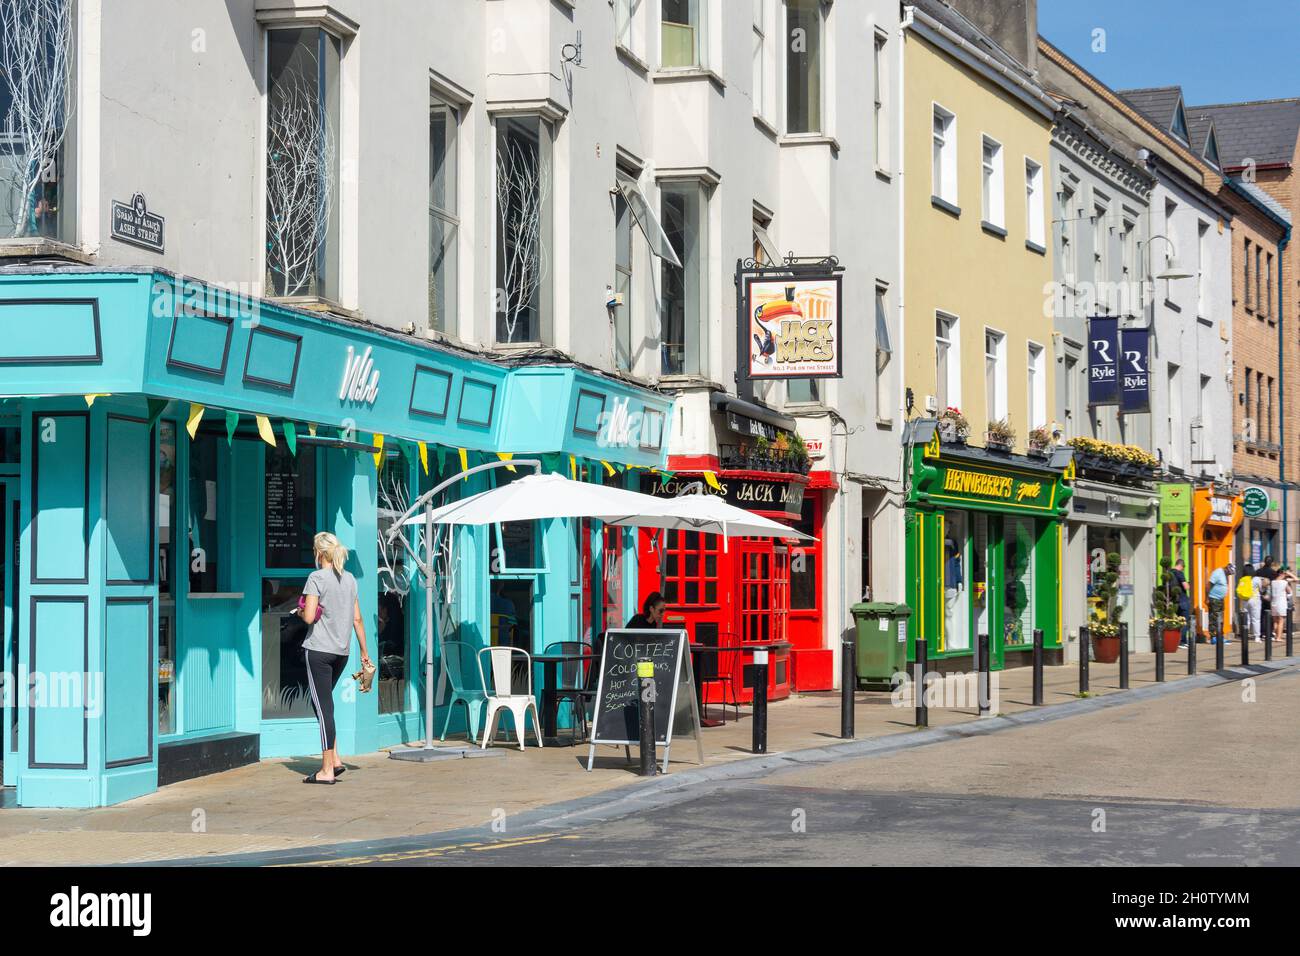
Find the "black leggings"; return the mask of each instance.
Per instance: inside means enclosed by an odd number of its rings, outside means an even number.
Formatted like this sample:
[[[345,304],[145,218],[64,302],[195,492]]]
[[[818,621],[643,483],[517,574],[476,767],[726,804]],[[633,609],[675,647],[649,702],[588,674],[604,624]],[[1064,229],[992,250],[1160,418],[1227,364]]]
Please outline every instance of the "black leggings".
[[[348,658],[344,655],[304,649],[308,686],[311,700],[320,724],[322,751],[334,749],[336,736],[332,695],[334,688],[344,671]]]

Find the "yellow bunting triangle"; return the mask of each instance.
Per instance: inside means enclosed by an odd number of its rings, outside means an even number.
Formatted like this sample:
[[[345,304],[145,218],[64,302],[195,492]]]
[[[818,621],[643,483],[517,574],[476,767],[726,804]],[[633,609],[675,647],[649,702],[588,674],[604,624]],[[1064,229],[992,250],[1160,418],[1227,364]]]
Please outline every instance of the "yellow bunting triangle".
[[[577,464],[575,455],[570,455],[569,459],[571,478],[576,481],[577,479]]]
[[[604,467],[608,476],[613,476],[615,473],[615,469],[611,463],[605,460],[601,460],[601,463]]]
[[[464,448],[458,448],[458,454],[462,472],[468,471],[467,456],[467,450]],[[463,480],[467,481],[469,476],[465,476]]]
[[[264,415],[255,415],[258,432],[261,438],[269,445],[273,447],[277,447],[277,441],[271,424],[268,417]]]
[[[384,457],[384,435],[375,432],[373,435],[372,445],[377,449],[373,456],[377,470],[382,468]]]
[[[417,441],[420,462],[425,475],[428,475],[428,451],[426,442],[422,441]]]
[[[99,397],[109,397],[112,393],[89,393],[84,396],[87,406],[88,407],[93,406],[95,400]]]
[[[707,470],[703,472],[706,483],[715,490],[721,490],[721,486],[715,472]]]
[[[205,406],[197,403],[191,403],[187,420],[186,429],[191,439],[194,440],[201,420],[205,411]]]
[[[504,462],[509,462],[513,457],[513,453],[498,452],[497,455],[500,460]],[[518,470],[512,465],[507,464],[507,470],[515,474]]]

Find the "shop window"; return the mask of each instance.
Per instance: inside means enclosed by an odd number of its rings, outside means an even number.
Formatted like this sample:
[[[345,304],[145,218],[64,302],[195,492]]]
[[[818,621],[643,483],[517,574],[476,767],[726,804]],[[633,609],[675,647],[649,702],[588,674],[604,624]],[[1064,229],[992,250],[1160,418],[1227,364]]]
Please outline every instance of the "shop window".
[[[718,536],[692,531],[664,531],[664,595],[667,605],[676,608],[692,608],[716,606],[718,602],[718,568],[720,544]]]
[[[823,37],[822,0],[786,0],[786,132],[792,134],[817,133],[823,132],[822,72],[822,49]]]
[[[341,40],[320,28],[274,29],[267,32],[266,165],[266,260],[267,286],[273,295],[288,297],[309,296],[337,301],[339,294],[339,177]]]
[[[540,115],[499,116],[496,120],[496,340],[502,343],[543,342],[551,332],[551,269],[554,262],[552,224],[552,128]]]
[[[379,713],[401,713],[407,709],[412,659],[408,627],[408,601],[415,579],[414,568],[408,563],[409,553],[400,540],[389,542],[388,533],[411,504],[409,466],[405,457],[395,450],[387,450],[378,477],[377,539],[378,559],[378,615],[375,642],[378,652]],[[417,528],[406,531],[408,542],[415,547]]]
[[[943,566],[942,570],[944,593],[944,651],[966,651],[970,649],[969,597],[970,591],[968,586],[973,546],[970,538],[967,512],[949,509],[943,513]]]
[[[159,444],[157,517],[159,618],[158,631],[158,734],[162,736],[177,732],[176,709],[177,702],[176,679],[177,646],[176,637],[175,573],[176,557],[173,534],[176,523],[177,427],[175,422],[163,419],[159,423]]]
[[[971,636],[989,635],[992,640],[991,610],[994,591],[992,577],[992,569],[989,561],[991,538],[990,530],[991,518],[983,513],[976,513],[973,517],[970,548],[966,553],[965,569],[970,595],[971,612],[974,618],[974,626],[968,634],[967,642],[961,649],[972,648]]]
[[[262,719],[314,717],[302,645],[308,634],[308,626],[296,613],[298,600],[304,591],[305,575],[263,578],[261,605],[262,661]]]
[[[661,184],[662,223],[679,264],[662,259],[661,322],[662,374],[667,375],[692,375],[704,373],[704,316],[706,312],[707,213],[708,201],[704,184],[697,182],[674,182]]]
[[[820,606],[819,568],[820,564],[820,541],[797,544],[790,548],[790,610],[817,610]],[[817,515],[820,504],[816,495],[805,495],[802,504],[800,517],[795,526],[798,530],[815,538],[820,538]]]
[[[264,565],[267,570],[314,570],[314,538],[318,519],[316,501],[317,459],[313,449],[305,449],[296,457],[283,446],[266,449],[264,471]]]
[[[229,508],[225,492],[229,473],[229,449],[224,440],[215,435],[201,433],[189,444],[187,553],[190,593],[208,593],[229,591],[228,540],[230,521]],[[171,425],[173,441],[175,426]]]
[[[76,56],[75,6],[72,1],[38,4],[5,3],[0,11],[0,48],[4,49],[6,71],[0,71],[0,118],[5,119],[5,131],[0,137],[0,239],[51,239],[74,243],[73,184],[76,126],[74,119]]]
[[[458,208],[458,140],[457,136],[458,118],[456,110],[448,104],[435,100],[430,105],[429,123],[430,175],[429,202],[430,245],[429,256],[429,328],[445,332],[454,332],[456,319],[459,217]]]
[[[1030,644],[1032,640],[1032,632],[1036,625],[1034,590],[1034,558],[1035,526],[1034,519],[1016,516],[1008,516],[1003,519],[1003,587],[1004,614],[1003,619],[1004,645],[1009,647]]]

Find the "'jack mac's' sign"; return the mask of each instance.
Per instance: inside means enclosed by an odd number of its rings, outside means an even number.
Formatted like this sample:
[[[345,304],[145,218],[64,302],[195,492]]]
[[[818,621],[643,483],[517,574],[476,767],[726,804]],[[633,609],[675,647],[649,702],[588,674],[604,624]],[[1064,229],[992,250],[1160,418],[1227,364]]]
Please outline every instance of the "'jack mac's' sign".
[[[838,274],[811,278],[782,277],[778,278],[750,277],[745,278],[744,302],[748,326],[746,340],[749,356],[749,377],[755,379],[839,377],[841,373],[841,279]]]

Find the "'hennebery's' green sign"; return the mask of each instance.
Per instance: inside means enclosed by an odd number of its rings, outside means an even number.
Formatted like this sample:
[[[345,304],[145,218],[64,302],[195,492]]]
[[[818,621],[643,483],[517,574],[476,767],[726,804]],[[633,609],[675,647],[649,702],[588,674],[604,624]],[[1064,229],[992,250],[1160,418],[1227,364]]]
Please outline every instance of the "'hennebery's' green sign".
[[[954,463],[932,460],[926,463],[938,473],[935,480],[926,483],[924,490],[932,499],[968,503],[979,502],[1001,505],[1013,510],[1019,509],[1045,511],[1052,509],[1055,503],[1056,476],[1051,474],[1036,474],[1027,472],[991,470],[969,462]]]

